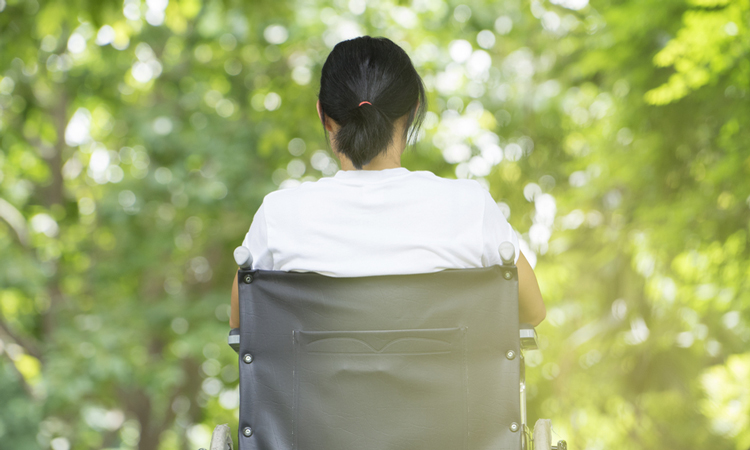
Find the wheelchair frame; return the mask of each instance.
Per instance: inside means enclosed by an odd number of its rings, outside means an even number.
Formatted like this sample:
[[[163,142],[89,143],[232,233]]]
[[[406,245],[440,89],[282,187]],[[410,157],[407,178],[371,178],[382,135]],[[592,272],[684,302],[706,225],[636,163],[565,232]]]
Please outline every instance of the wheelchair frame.
[[[521,431],[522,435],[520,450],[567,450],[567,443],[561,439],[555,446],[551,446],[551,422],[546,419],[539,419],[535,424],[533,431],[528,427],[526,405],[526,391],[524,353],[525,351],[538,349],[538,344],[536,331],[531,325],[521,324],[519,329],[520,351],[519,359],[520,371],[519,375],[520,383],[519,387],[520,407],[520,425],[513,423],[509,426],[512,432]],[[238,247],[234,253],[235,259],[240,268],[238,272],[238,283],[250,284],[253,280],[252,260],[249,251],[243,247]],[[228,425],[218,425],[214,431],[211,441],[210,450],[232,450],[233,446]],[[514,276],[516,269],[513,260],[515,253],[513,246],[508,241],[501,245],[499,250],[503,263],[503,275],[507,280]],[[239,354],[240,350],[240,328],[231,330],[227,339],[228,344]],[[253,430],[247,427],[240,431],[240,437],[253,435]],[[507,359],[513,359],[512,351],[508,351]],[[249,362],[240,357],[240,364]],[[252,361],[252,356],[244,355]]]

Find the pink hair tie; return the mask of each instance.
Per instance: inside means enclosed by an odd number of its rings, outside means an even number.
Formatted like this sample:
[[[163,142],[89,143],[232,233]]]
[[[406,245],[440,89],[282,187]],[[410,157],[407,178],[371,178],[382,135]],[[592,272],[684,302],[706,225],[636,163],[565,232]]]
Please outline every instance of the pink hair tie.
[[[372,104],[370,102],[366,101],[362,101],[358,106],[358,107],[364,105],[362,104],[367,104],[372,106]]]

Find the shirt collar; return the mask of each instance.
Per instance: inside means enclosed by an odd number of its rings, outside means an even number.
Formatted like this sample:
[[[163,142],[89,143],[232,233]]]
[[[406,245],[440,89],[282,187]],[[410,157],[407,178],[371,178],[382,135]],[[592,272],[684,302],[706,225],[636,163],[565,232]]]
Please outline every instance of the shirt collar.
[[[396,168],[392,168],[377,170],[339,170],[334,174],[333,178],[343,180],[381,180],[410,173],[410,171],[403,167],[398,167]]]

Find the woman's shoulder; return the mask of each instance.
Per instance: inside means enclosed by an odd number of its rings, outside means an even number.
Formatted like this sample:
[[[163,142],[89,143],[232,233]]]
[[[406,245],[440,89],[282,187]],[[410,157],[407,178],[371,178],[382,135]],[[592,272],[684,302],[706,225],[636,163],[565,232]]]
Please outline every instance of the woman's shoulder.
[[[265,195],[262,203],[265,208],[288,208],[298,204],[308,202],[312,199],[327,196],[325,191],[329,191],[334,187],[330,177],[325,177],[312,181],[305,181],[293,186],[284,186]]]
[[[430,183],[436,186],[440,186],[446,189],[453,190],[463,193],[472,193],[476,195],[483,195],[488,192],[477,180],[461,178],[447,178],[439,176],[429,171],[414,171],[415,177],[426,183]]]
[[[321,194],[332,190],[337,192],[348,187],[378,184],[394,186],[401,186],[405,189],[421,188],[434,191],[437,196],[449,192],[455,195],[488,195],[487,191],[478,181],[471,179],[458,179],[441,177],[430,171],[424,170],[398,172],[398,176],[379,179],[373,177],[369,179],[354,179],[348,176],[342,176],[324,177],[314,181],[306,181],[292,187],[287,187],[270,192],[265,196],[264,203],[271,202],[275,203],[300,200]]]

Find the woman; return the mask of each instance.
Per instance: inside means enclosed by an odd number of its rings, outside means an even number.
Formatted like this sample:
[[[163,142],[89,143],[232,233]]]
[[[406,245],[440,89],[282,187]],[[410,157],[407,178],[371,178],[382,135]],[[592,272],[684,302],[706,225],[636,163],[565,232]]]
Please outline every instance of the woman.
[[[503,241],[510,241],[515,246],[519,280],[519,310],[521,322],[537,325],[545,318],[545,308],[533,270],[519,249],[517,236],[488,192],[473,180],[444,179],[426,171],[409,171],[401,166],[401,156],[405,149],[409,130],[416,133],[424,115],[425,97],[423,84],[406,53],[389,39],[364,36],[336,44],[323,66],[317,111],[341,168],[334,176],[267,194],[242,244],[251,251],[254,269],[293,271],[313,271],[332,276],[347,277],[434,272],[445,269],[483,267],[502,263],[497,249]],[[236,276],[232,292],[231,328],[240,327]]]

